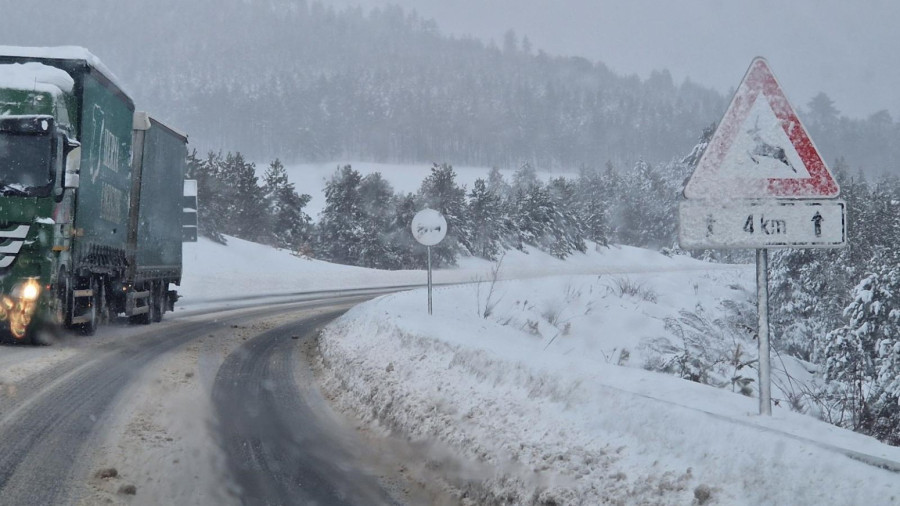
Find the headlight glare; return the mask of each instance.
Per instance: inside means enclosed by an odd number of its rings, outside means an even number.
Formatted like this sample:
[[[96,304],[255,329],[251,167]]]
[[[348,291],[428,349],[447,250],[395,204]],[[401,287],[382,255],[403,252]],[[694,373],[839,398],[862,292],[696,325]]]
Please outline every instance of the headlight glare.
[[[27,301],[35,301],[39,297],[41,289],[40,284],[34,279],[28,279],[24,284],[21,289],[20,294],[21,298]]]

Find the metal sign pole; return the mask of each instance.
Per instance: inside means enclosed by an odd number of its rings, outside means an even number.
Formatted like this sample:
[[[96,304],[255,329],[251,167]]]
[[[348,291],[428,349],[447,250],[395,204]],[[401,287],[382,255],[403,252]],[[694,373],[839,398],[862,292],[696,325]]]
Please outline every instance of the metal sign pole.
[[[768,249],[756,249],[757,282],[758,314],[759,378],[759,389],[760,415],[771,415],[771,380],[768,305]]]
[[[431,315],[432,313],[432,271],[431,250],[431,246],[428,246],[427,249],[428,287],[428,314]]]
[[[428,314],[432,315],[432,270],[431,247],[441,242],[447,234],[447,221],[440,213],[434,210],[426,208],[416,214],[413,218],[411,225],[411,230],[416,241],[427,247],[428,291]]]

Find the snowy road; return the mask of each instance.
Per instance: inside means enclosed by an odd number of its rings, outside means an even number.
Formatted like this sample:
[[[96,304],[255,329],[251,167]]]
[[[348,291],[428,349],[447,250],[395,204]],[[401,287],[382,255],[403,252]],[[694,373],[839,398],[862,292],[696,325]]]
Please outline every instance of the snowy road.
[[[0,364],[0,434],[4,449],[0,456],[0,504],[94,504],[102,502],[128,504],[396,504],[378,478],[392,482],[389,469],[357,468],[366,462],[355,429],[330,411],[315,385],[306,359],[319,327],[371,295],[352,294],[262,307],[176,314],[160,324],[145,326],[110,325],[93,338],[72,338],[47,348],[3,346]],[[402,483],[393,488],[410,489]]]
[[[313,379],[306,361],[301,362],[306,373],[304,382],[296,382],[294,373],[298,347],[310,344],[321,326],[344,312],[325,313],[302,319],[293,324],[276,328],[248,341],[226,359],[215,380],[212,397],[220,423],[219,437],[227,453],[231,472],[241,491],[241,499],[247,504],[291,504],[366,505],[395,504],[372,478],[361,473],[355,468],[354,457],[335,436],[329,418],[318,415],[323,401],[316,388],[307,381]]]

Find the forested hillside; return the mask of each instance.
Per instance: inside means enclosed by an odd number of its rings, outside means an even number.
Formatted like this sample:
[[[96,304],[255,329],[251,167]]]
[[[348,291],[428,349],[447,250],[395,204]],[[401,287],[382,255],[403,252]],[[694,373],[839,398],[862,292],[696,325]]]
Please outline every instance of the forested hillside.
[[[665,70],[645,80],[614,75],[604,65],[575,57],[551,57],[532,47],[526,38],[508,32],[497,45],[442,36],[435,24],[396,8],[366,12],[355,10],[337,12],[319,3],[227,0],[158,1],[150,3],[109,0],[73,1],[53,5],[63,14],[47,17],[47,5],[0,0],[5,26],[0,43],[20,45],[76,44],[88,47],[122,78],[138,102],[191,134],[193,144],[201,150],[239,150],[250,159],[331,160],[347,157],[370,160],[516,166],[528,161],[539,167],[615,164],[628,167],[638,160],[665,161],[689,148],[703,128],[717,119],[726,106],[723,96],[692,83],[675,84]]]
[[[167,0],[125,3],[118,0],[75,0],[53,3],[0,0],[3,22],[0,45],[78,45],[90,48],[120,76],[139,104],[191,134],[192,144],[201,151],[237,150],[254,161],[279,157],[287,162],[346,159],[513,167],[528,162],[539,168],[602,166],[609,160],[620,170],[641,161],[666,162],[689,149],[704,127],[719,119],[728,98],[693,82],[675,83],[664,68],[644,80],[612,74],[603,64],[576,57],[549,56],[516,33],[498,34],[496,44],[444,36],[434,22],[397,8],[370,11],[334,9],[322,3],[303,0]],[[850,166],[874,174],[893,171],[900,159],[900,125],[885,111],[860,120],[842,116],[838,105],[822,94],[808,104],[797,104],[827,162],[843,157]]]

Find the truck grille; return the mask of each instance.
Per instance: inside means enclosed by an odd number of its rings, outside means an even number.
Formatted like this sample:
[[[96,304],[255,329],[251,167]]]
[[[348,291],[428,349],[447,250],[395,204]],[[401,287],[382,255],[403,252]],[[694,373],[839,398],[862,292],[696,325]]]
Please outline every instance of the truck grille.
[[[29,230],[29,225],[15,225],[11,228],[0,231],[0,269],[6,269],[12,265],[23,245]]]

